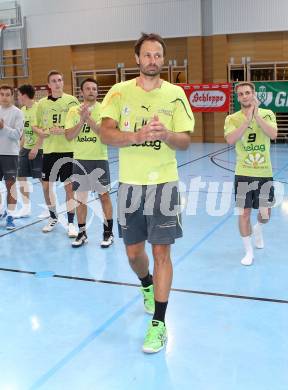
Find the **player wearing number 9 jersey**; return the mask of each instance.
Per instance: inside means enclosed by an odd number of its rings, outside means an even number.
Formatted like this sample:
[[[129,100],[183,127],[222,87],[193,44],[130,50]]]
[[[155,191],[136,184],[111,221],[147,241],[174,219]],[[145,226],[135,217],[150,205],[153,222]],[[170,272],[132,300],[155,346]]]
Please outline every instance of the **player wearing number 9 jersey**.
[[[64,83],[62,74],[57,71],[50,71],[48,75],[48,86],[51,91],[51,95],[40,100],[38,106],[36,114],[36,121],[34,129],[43,140],[43,171],[42,175],[45,200],[49,210],[50,217],[47,225],[43,227],[43,232],[47,233],[53,230],[58,221],[53,190],[53,183],[59,179],[65,183],[66,200],[68,219],[68,237],[77,237],[77,231],[73,224],[74,216],[74,201],[72,185],[70,178],[72,176],[73,162],[73,147],[65,137],[65,122],[66,116],[70,108],[79,104],[78,100],[73,96],[63,92]]]
[[[252,231],[254,236],[255,246],[260,249],[264,247],[262,231],[262,224],[269,222],[271,211],[271,207],[274,201],[274,193],[272,169],[270,157],[270,140],[276,139],[277,135],[277,126],[275,114],[270,110],[258,108],[259,103],[256,97],[255,88],[254,84],[249,82],[243,82],[236,85],[237,98],[241,106],[241,110],[231,115],[228,115],[225,121],[224,130],[225,137],[228,144],[235,144],[236,154],[235,185],[235,194],[236,206],[240,209],[239,222],[240,233],[242,237],[245,250],[245,255],[241,262],[244,265],[252,265],[254,256],[251,239]],[[256,225],[251,229],[250,218],[252,208],[259,209]]]

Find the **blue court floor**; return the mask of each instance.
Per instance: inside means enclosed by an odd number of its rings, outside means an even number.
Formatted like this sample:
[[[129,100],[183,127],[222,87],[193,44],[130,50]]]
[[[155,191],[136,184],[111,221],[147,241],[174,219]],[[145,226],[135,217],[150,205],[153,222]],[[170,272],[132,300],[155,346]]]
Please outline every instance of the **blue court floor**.
[[[168,342],[166,349],[154,355],[143,355],[141,348],[149,317],[144,311],[138,288],[139,282],[128,266],[122,241],[117,236],[116,225],[114,231],[116,237],[114,245],[106,250],[101,249],[102,224],[99,200],[93,194],[89,199],[88,245],[74,250],[64,228],[65,210],[63,187],[57,185],[58,207],[62,222],[50,234],[43,234],[41,230],[46,221],[41,221],[37,218],[44,206],[41,184],[32,181],[32,217],[16,220],[17,229],[11,233],[5,230],[4,221],[0,226],[0,390],[173,390],[183,389],[204,390],[288,390],[288,291],[287,287],[288,271],[287,243],[288,209],[288,148],[286,144],[273,144],[271,148],[274,176],[277,181],[277,204],[273,210],[270,223],[264,227],[265,249],[255,251],[255,263],[250,267],[241,266],[240,261],[244,254],[238,229],[233,197],[233,184],[235,160],[234,148],[223,144],[193,144],[188,151],[177,153],[182,192],[184,237],[173,246],[174,280],[167,313]],[[110,166],[113,185],[111,196],[114,206],[116,201],[118,158],[116,149],[110,149]]]

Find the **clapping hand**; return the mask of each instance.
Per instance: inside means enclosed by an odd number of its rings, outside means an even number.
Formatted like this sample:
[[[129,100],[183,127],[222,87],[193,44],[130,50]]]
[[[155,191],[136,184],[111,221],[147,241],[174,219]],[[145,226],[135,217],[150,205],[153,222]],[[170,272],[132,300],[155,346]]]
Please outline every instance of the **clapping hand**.
[[[169,132],[167,129],[159,119],[158,115],[154,115],[150,123],[150,129],[152,130],[152,134],[153,140],[155,140],[166,141],[168,137],[169,133]]]
[[[86,122],[89,118],[91,114],[89,108],[90,107],[86,104],[82,104],[78,110],[78,112],[82,121],[82,122]]]
[[[260,102],[259,101],[256,96],[255,94],[254,98],[254,102],[253,100],[254,104],[254,116],[257,116],[258,114],[258,110]]]

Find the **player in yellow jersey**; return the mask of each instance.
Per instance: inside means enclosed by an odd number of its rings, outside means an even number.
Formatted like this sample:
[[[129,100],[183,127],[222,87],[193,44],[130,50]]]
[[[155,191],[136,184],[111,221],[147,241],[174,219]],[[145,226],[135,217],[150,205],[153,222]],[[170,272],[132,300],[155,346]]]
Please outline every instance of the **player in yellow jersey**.
[[[32,85],[28,84],[24,84],[18,88],[18,99],[21,106],[21,109],[24,115],[24,129],[21,141],[21,149],[19,155],[18,170],[17,174],[18,176],[19,188],[22,195],[23,202],[23,206],[17,215],[19,217],[25,217],[29,216],[31,212],[31,208],[29,188],[29,184],[27,181],[27,177],[38,178],[41,182],[42,172],[42,164],[43,154],[42,145],[43,139],[38,136],[32,129],[32,124],[35,123],[37,106],[37,102],[34,101],[35,91]]]
[[[149,325],[142,350],[147,353],[157,352],[164,347],[167,336],[165,322],[165,316],[172,280],[172,264],[170,254],[170,248],[175,239],[182,236],[182,230],[180,222],[180,204],[179,200],[177,163],[175,149],[188,149],[191,139],[190,135],[194,127],[194,120],[190,105],[181,87],[170,84],[159,77],[164,64],[165,44],[162,38],[156,34],[143,34],[135,45],[135,57],[140,69],[140,77],[114,85],[103,100],[101,112],[102,122],[100,131],[102,142],[119,147],[119,176],[118,209],[119,231],[124,240],[130,265],[141,281],[145,310],[154,316]],[[145,249],[146,239],[151,244],[154,261],[153,279],[149,271],[149,261]]]
[[[73,224],[74,216],[75,212],[74,207],[74,197],[71,179],[73,166],[73,149],[72,144],[65,138],[65,122],[66,116],[70,108],[79,104],[78,100],[73,96],[63,92],[64,85],[63,76],[60,72],[54,70],[49,72],[48,77],[48,86],[51,91],[51,95],[40,100],[38,104],[36,115],[36,121],[34,129],[43,139],[43,170],[42,174],[43,186],[45,200],[49,210],[50,216],[48,224],[43,227],[43,232],[46,233],[52,231],[57,223],[58,219],[56,208],[55,194],[53,192],[53,183],[59,180],[64,183],[66,194],[66,199],[68,222],[68,237],[77,237],[77,230]]]
[[[99,135],[99,126],[100,112],[101,104],[97,102],[98,87],[96,80],[89,78],[83,80],[80,87],[84,101],[80,107],[75,106],[70,109],[66,118],[66,139],[75,141],[73,145],[75,163],[73,167],[73,188],[78,202],[76,207],[79,231],[76,240],[72,243],[72,247],[79,247],[87,242],[86,224],[87,210],[88,191],[98,192],[104,215],[104,225],[103,240],[101,244],[101,248],[108,248],[113,242],[113,235],[112,230],[113,224],[112,209],[112,205],[109,193],[110,181],[107,146],[102,144]]]
[[[254,84],[249,82],[242,82],[237,84],[235,88],[238,100],[241,106],[241,110],[231,115],[227,116],[224,128],[226,141],[230,144],[235,144],[236,150],[235,189],[235,194],[236,206],[240,209],[239,218],[239,228],[245,250],[245,255],[240,262],[244,265],[252,265],[254,256],[251,237],[253,232],[256,248],[262,249],[264,246],[262,231],[262,225],[269,221],[271,213],[271,207],[274,201],[274,196],[273,177],[270,156],[270,140],[276,139],[277,135],[277,125],[274,113],[270,110],[258,108],[259,103],[256,97]],[[252,208],[259,209],[256,225],[252,229],[250,220]]]

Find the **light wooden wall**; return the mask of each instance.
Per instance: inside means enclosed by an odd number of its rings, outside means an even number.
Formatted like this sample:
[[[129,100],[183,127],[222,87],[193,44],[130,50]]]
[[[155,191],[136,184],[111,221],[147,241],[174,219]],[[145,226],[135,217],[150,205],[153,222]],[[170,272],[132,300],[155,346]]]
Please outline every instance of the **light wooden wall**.
[[[282,61],[288,61],[288,32],[270,32],[268,33],[238,34],[227,35],[228,45],[228,61],[230,57],[234,57],[236,63],[241,63],[241,57],[251,57],[251,62],[269,61],[273,62]]]
[[[201,83],[203,79],[203,56],[202,49],[203,51],[202,42],[202,37],[187,37],[187,49],[188,71],[188,79],[189,83]],[[203,117],[202,113],[194,113],[195,121],[195,127],[194,132],[192,137],[194,142],[203,142]]]
[[[227,35],[217,35],[215,36],[211,36],[203,37],[203,82],[227,82]],[[220,113],[203,113],[203,140],[206,142],[224,142],[223,130],[223,126],[226,114]]]
[[[72,63],[71,46],[61,46],[57,47],[28,49],[29,78],[8,79],[4,81],[15,87],[22,85],[20,84],[29,83],[36,85],[46,85],[48,72],[53,69],[57,70],[64,74],[65,92],[70,93],[72,92],[72,80],[71,75]],[[14,73],[12,69],[9,69],[8,74]],[[16,68],[16,73],[21,74],[20,70]]]
[[[126,67],[135,67],[136,63],[134,53],[134,41],[132,42],[112,43],[98,44],[80,45],[72,46],[72,62],[74,70],[99,69],[115,68],[118,63],[124,63]],[[165,40],[167,48],[166,60],[172,59],[176,59],[181,65],[186,57],[187,58],[187,38],[176,38],[174,39],[169,39]]]

